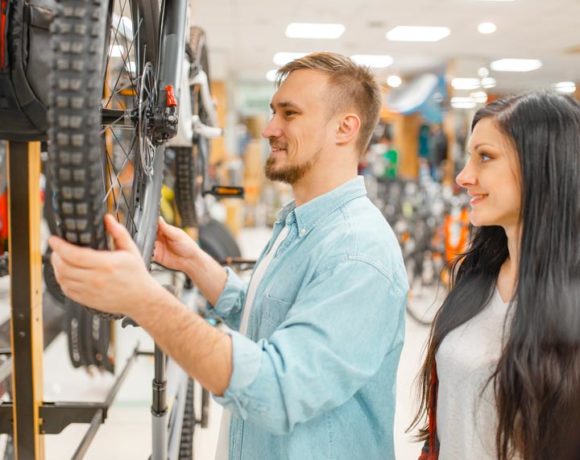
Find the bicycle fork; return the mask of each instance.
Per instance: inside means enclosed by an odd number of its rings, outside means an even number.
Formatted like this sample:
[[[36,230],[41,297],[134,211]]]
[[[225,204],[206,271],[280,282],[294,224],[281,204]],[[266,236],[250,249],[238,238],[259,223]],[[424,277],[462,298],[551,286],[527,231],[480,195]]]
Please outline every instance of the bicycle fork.
[[[154,378],[152,384],[152,404],[151,408],[152,418],[152,460],[165,460],[167,445],[167,419],[168,413],[166,395],[167,380],[166,379],[166,360],[165,355],[157,345],[155,345],[154,356]]]

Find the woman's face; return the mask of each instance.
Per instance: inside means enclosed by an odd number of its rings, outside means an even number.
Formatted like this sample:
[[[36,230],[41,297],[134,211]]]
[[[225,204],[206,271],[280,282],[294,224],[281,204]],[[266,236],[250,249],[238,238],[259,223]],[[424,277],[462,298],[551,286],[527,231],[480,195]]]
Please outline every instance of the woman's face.
[[[498,128],[493,118],[483,118],[476,125],[471,136],[468,147],[469,158],[467,163],[456,179],[457,183],[467,191],[471,198],[470,203],[471,207],[470,220],[474,226],[501,226],[505,229],[518,227],[520,220],[521,198],[521,185],[519,165],[516,152],[509,140]]]

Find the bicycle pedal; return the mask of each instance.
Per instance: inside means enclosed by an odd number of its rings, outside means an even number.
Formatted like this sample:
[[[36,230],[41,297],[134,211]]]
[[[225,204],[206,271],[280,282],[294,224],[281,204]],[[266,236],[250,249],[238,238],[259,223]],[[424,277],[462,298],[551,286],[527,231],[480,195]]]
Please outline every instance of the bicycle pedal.
[[[245,192],[243,187],[231,186],[221,186],[212,186],[211,190],[206,190],[203,192],[203,196],[208,195],[212,195],[218,198],[239,198],[243,199]]]
[[[132,319],[128,317],[125,317],[122,319],[121,326],[124,328],[129,326],[138,327],[140,326]]]

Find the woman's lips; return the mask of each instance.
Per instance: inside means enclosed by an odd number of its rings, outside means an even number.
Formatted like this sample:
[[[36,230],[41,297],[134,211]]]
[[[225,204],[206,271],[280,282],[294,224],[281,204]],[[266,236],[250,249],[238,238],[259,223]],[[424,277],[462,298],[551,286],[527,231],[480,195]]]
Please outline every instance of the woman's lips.
[[[474,194],[476,195],[472,195],[472,197],[470,201],[470,205],[473,206],[479,203],[489,195],[485,194]]]

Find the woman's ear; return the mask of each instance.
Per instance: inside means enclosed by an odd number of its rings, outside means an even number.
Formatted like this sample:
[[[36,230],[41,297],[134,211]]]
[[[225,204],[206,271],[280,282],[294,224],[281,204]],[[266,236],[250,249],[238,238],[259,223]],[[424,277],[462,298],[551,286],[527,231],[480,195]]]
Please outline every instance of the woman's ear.
[[[361,122],[359,116],[354,113],[347,113],[339,120],[337,125],[336,132],[336,138],[337,144],[347,144],[351,142],[356,142],[360,130]]]

